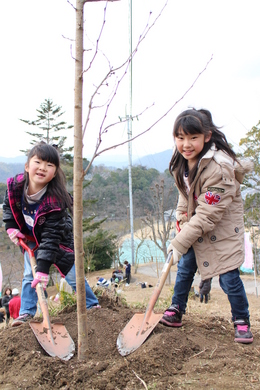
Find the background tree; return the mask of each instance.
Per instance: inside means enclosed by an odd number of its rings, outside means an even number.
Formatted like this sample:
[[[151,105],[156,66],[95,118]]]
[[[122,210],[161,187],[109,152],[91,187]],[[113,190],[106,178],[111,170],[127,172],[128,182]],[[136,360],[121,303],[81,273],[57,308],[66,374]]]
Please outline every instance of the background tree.
[[[40,104],[40,108],[36,110],[38,114],[37,115],[37,119],[32,120],[19,119],[30,126],[36,127],[38,131],[40,130],[41,132],[32,132],[26,131],[26,133],[33,137],[32,141],[29,144],[34,145],[40,141],[44,141],[49,144],[53,144],[57,145],[62,161],[71,161],[72,159],[71,153],[74,147],[65,147],[65,142],[67,138],[64,134],[64,131],[71,129],[73,125],[68,125],[61,118],[64,114],[61,106],[57,106],[51,99],[45,99],[43,103]],[[28,150],[24,151],[21,151],[27,154]]]
[[[150,238],[163,253],[166,260],[167,257],[167,242],[170,237],[170,232],[172,228],[174,212],[177,204],[178,196],[176,188],[172,185],[166,194],[165,189],[165,184],[164,179],[161,179],[160,184],[155,182],[155,185],[151,187],[151,192],[154,206],[152,211],[147,210],[147,216],[141,220],[151,229]],[[164,206],[169,205],[169,200],[170,198],[171,210]],[[165,214],[166,210],[169,210],[166,219]]]
[[[240,157],[244,157],[249,158],[254,162],[254,170],[246,175],[244,182],[244,188],[242,192],[244,199],[244,219],[245,225],[250,232],[250,235],[253,242],[254,248],[254,258],[255,270],[258,274],[259,254],[259,246],[258,244],[260,232],[259,228],[260,212],[260,120],[250,131],[246,133],[246,137],[241,139],[239,145],[244,147],[243,155],[240,154]]]
[[[95,234],[90,234],[84,239],[85,267],[85,273],[89,268],[91,272],[92,271],[105,269],[109,269],[114,261],[117,254],[117,247],[115,241],[117,237],[116,235],[112,233],[102,229],[98,229]]]
[[[0,204],[2,204],[4,199],[5,194],[7,189],[7,185],[4,183],[0,183]]]
[[[256,124],[258,125],[253,126],[251,130],[246,133],[246,137],[242,138],[239,143],[239,145],[244,147],[244,149],[243,156],[249,158],[254,161],[254,172],[250,174],[247,175],[247,178],[252,179],[253,181],[252,185],[259,185],[260,183],[260,121]],[[247,180],[246,184],[250,185],[250,184]]]

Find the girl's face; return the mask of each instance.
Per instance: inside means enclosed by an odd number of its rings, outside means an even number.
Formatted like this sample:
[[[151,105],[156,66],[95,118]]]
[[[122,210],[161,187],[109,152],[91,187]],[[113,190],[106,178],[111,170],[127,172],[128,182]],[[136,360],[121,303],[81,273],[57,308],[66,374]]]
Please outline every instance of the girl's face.
[[[180,154],[187,160],[189,169],[190,169],[196,164],[198,160],[198,156],[204,148],[204,144],[210,140],[211,136],[211,134],[208,136],[204,136],[206,135],[200,133],[194,134],[185,134],[182,129],[179,129],[178,134],[175,138],[175,140],[176,146]]]
[[[55,177],[56,171],[56,166],[53,164],[49,162],[45,161],[41,159],[36,156],[34,156],[30,159],[29,164],[25,163],[25,171],[28,172],[29,176],[29,182],[28,195],[32,195],[38,192],[43,188]]]
[[[10,295],[11,294],[11,290],[7,289],[6,291],[6,295]]]

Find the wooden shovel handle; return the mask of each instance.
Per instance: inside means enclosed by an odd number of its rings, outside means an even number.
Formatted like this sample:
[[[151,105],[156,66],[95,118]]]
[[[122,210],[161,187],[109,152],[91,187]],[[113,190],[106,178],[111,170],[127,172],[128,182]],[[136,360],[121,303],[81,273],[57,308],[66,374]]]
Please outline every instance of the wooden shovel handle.
[[[145,317],[149,319],[149,318],[158,299],[165,282],[168,275],[171,267],[173,263],[173,254],[174,253],[170,252],[163,267],[161,276],[157,283],[155,287],[155,289],[151,297],[146,309],[146,313]]]
[[[43,324],[45,325],[47,329],[51,329],[51,325],[49,315],[48,308],[48,304],[45,296],[44,289],[41,283],[36,284],[36,290],[39,302],[43,316]],[[19,242],[20,246],[28,252],[30,260],[30,262],[32,270],[33,277],[35,278],[36,271],[37,265],[36,259],[34,255],[34,250],[30,249],[21,238],[19,238]],[[51,332],[50,333],[50,334],[54,345],[54,341]]]

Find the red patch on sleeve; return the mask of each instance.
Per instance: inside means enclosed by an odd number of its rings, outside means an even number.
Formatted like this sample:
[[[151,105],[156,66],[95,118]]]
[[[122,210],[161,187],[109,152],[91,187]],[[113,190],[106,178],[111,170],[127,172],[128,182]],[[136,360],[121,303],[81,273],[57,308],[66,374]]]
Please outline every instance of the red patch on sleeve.
[[[221,198],[219,194],[215,194],[215,196],[212,192],[208,191],[205,194],[205,199],[206,203],[210,205],[214,205],[220,202]]]

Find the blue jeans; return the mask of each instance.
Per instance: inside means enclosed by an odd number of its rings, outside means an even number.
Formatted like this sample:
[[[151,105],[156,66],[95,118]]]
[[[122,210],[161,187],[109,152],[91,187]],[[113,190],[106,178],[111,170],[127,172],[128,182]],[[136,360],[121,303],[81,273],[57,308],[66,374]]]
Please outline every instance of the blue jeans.
[[[22,283],[21,300],[21,306],[20,310],[19,315],[27,314],[31,314],[33,316],[36,314],[38,297],[37,296],[36,289],[31,287],[31,283],[33,280],[33,276],[29,256],[27,251],[25,251],[24,256],[24,271]],[[88,309],[98,304],[98,300],[85,278],[86,301],[86,305],[87,309]],[[65,278],[65,279],[75,292],[76,290],[76,282],[75,263]],[[35,258],[37,258],[37,251],[34,251]],[[29,245],[32,249],[34,247],[29,244]]]
[[[240,277],[239,270],[235,269],[219,276],[219,283],[221,288],[227,295],[231,306],[232,320],[239,319],[249,319],[248,301],[247,298],[243,283]],[[187,303],[189,294],[197,268],[195,253],[192,247],[183,255],[180,260],[177,267],[177,274],[174,289],[174,294],[172,298],[172,304],[178,305],[181,312],[185,313]]]

